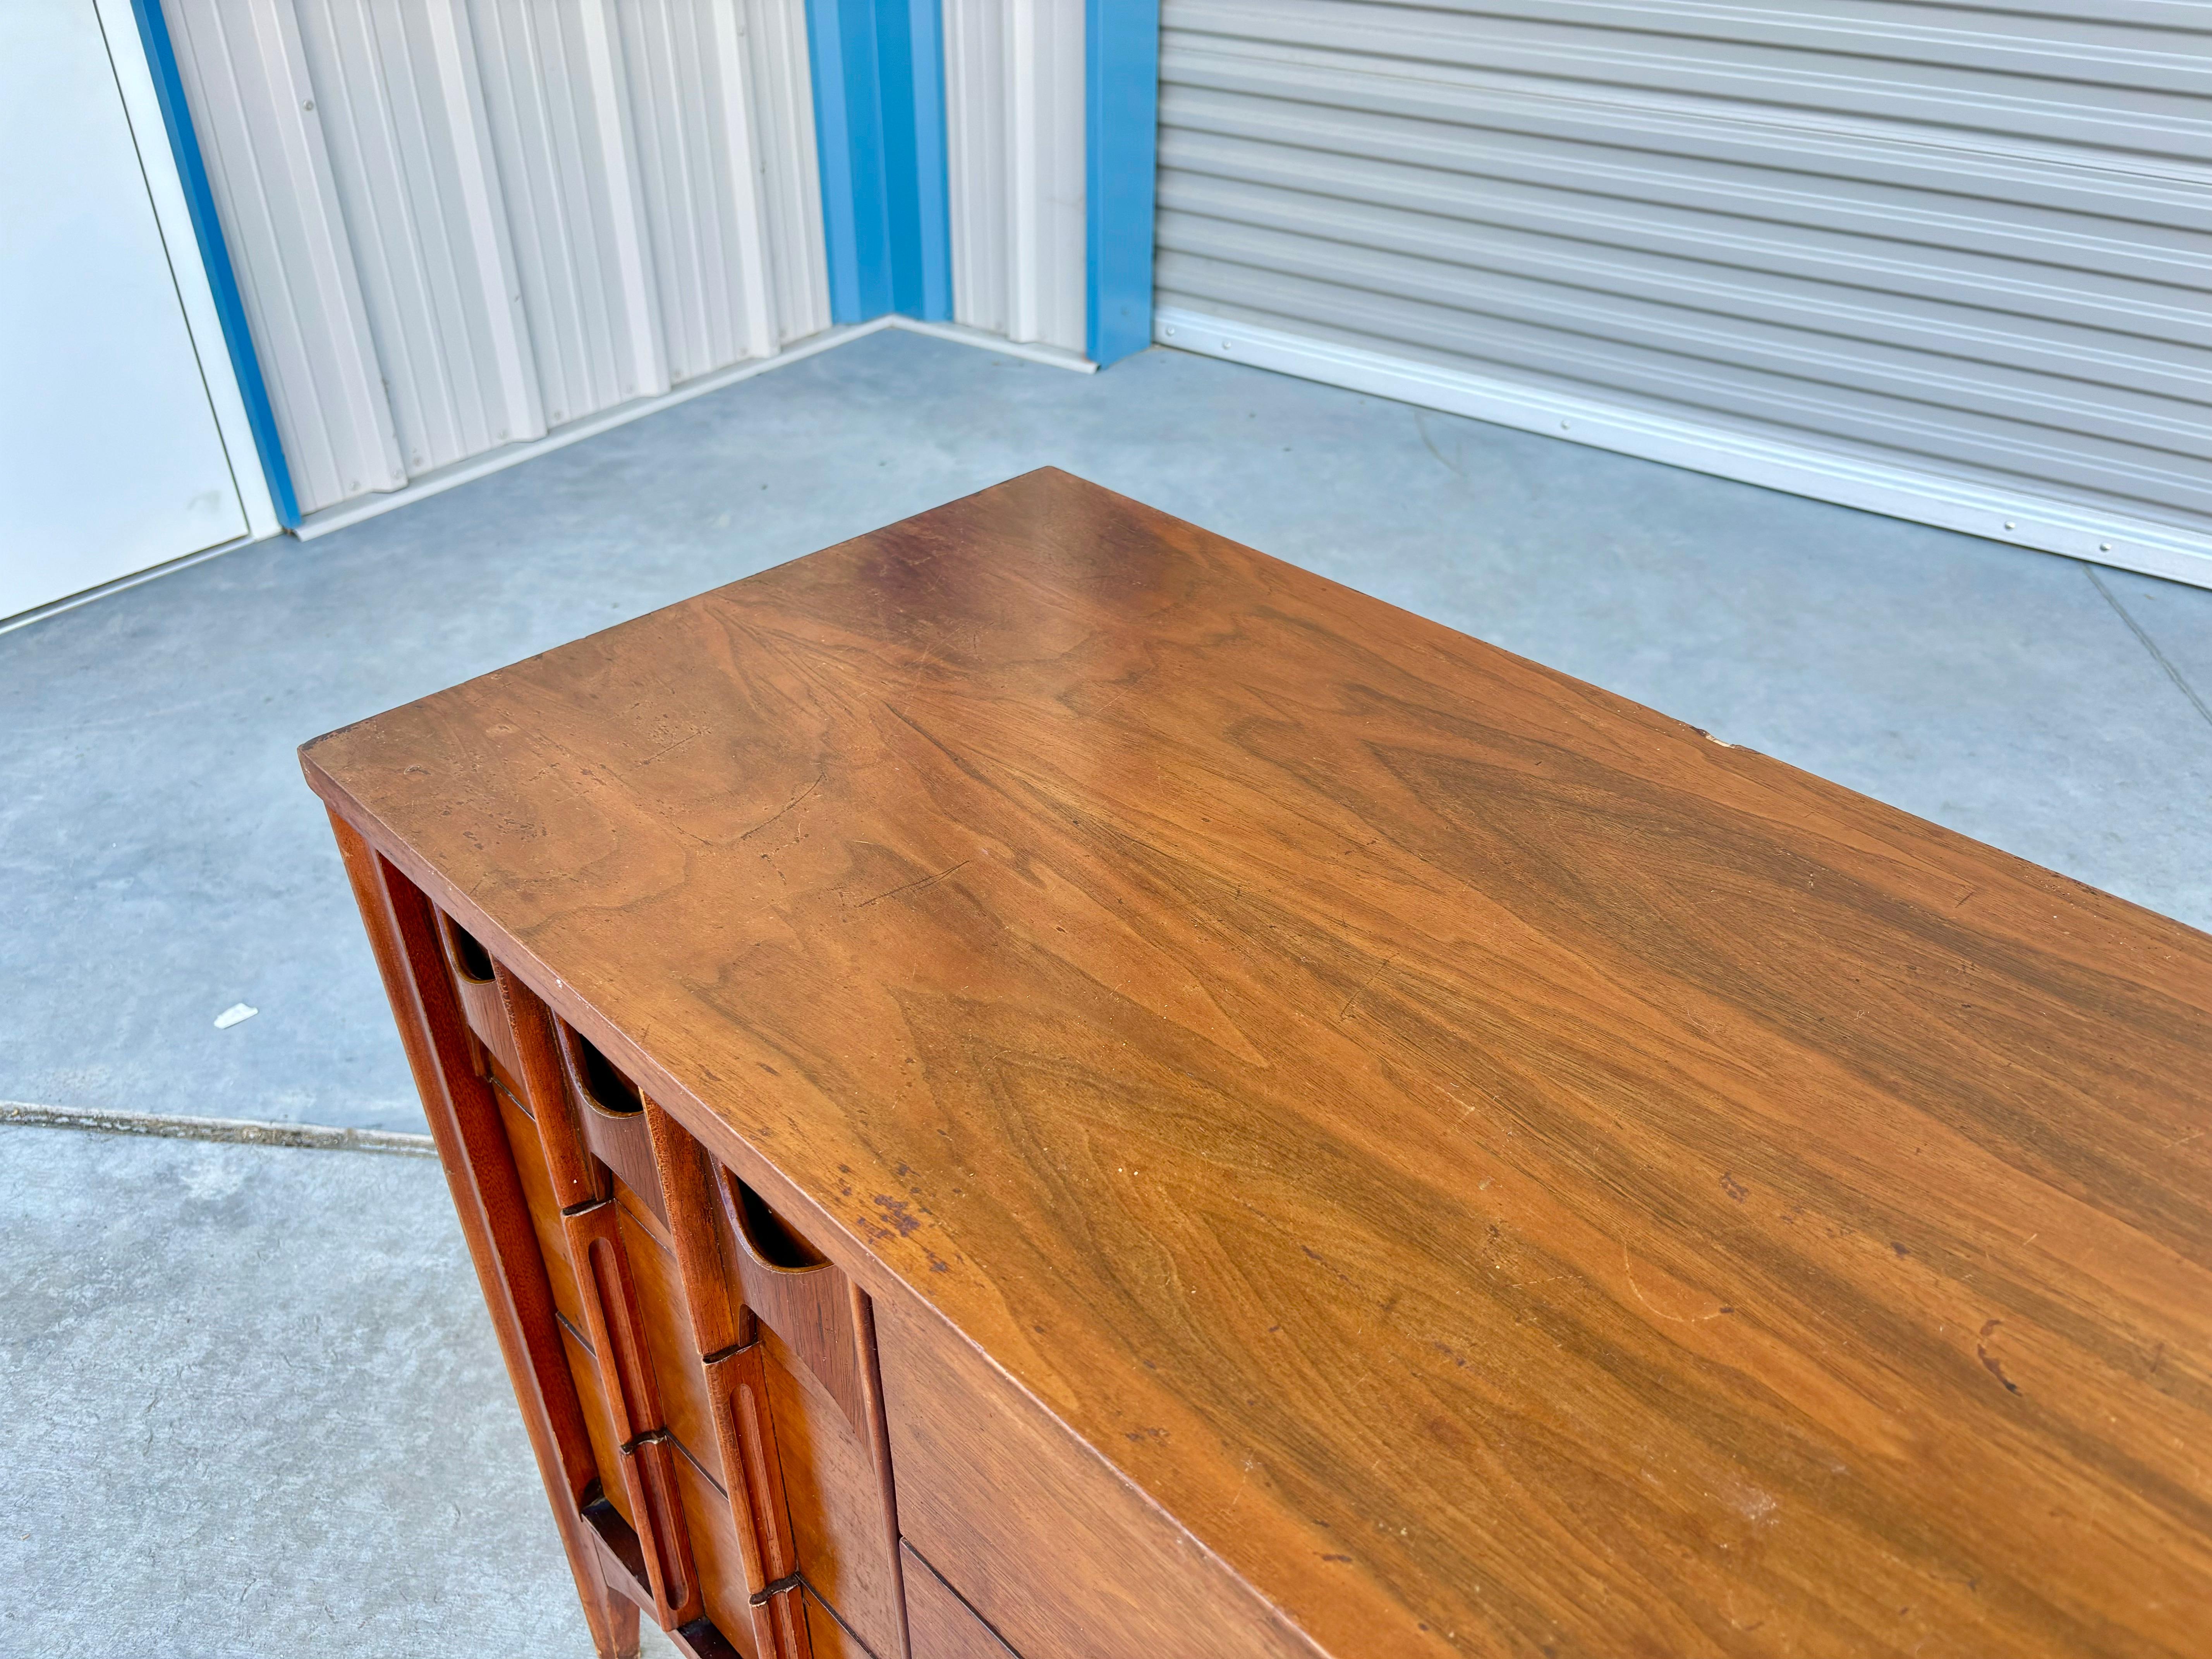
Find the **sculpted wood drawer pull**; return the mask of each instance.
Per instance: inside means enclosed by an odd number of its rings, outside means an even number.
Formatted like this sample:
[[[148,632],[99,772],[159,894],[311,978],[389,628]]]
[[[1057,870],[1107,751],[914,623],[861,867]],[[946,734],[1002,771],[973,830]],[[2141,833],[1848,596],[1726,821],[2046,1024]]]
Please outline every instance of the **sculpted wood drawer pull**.
[[[440,912],[438,933],[442,952],[450,969],[459,1000],[471,1033],[510,1078],[519,1068],[513,1034],[496,982],[495,965],[487,949],[450,916]]]
[[[748,1622],[762,1659],[807,1659],[811,1646],[797,1579],[800,1572],[757,1317],[744,1304],[717,1217],[712,1190],[715,1164],[696,1139],[649,1097],[642,1097],[643,1111],[661,1181],[686,1320],[706,1390],[727,1508],[739,1551]]]
[[[870,1409],[866,1398],[850,1280],[733,1173],[720,1168],[717,1183],[726,1217],[740,1246],[738,1266],[746,1302],[763,1322],[776,1333],[831,1395],[865,1443],[872,1433]]]
[[[617,1443],[622,1476],[660,1623],[683,1623],[699,1612],[689,1541],[681,1515],[661,1400],[647,1350],[643,1315],[619,1226],[617,1203],[611,1198],[563,1215],[571,1257],[577,1265],[588,1330]]]
[[[516,1048],[518,1073],[560,1207],[561,1233],[581,1302],[592,1364],[614,1437],[618,1476],[632,1520],[639,1570],[657,1622],[672,1628],[700,1617],[702,1601],[659,1387],[653,1372],[646,1321],[623,1231],[621,1206],[607,1175],[610,1170],[642,1201],[659,1210],[660,1189],[638,1093],[625,1077],[495,958],[492,972]]]
[[[562,1059],[566,1074],[583,1104],[608,1117],[626,1118],[642,1112],[642,1097],[636,1085],[587,1039],[564,1021],[558,1024]]]
[[[593,1044],[565,1021],[556,1020],[562,1068],[571,1091],[582,1109],[575,1119],[586,1147],[666,1224],[667,1214],[643,1111],[643,1096],[635,1083]]]
[[[441,937],[447,957],[458,980],[464,984],[494,984],[495,974],[490,955],[475,937],[450,917],[441,914]]]
[[[726,1205],[734,1230],[758,1266],[775,1272],[805,1273],[826,1265],[827,1258],[790,1225],[750,1187],[726,1169],[720,1171]]]

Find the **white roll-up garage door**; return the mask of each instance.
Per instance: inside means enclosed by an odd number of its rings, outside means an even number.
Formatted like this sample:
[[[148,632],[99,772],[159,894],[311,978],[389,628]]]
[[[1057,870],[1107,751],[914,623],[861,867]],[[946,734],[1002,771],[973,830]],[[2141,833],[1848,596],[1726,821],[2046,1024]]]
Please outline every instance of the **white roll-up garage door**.
[[[2212,5],[2182,0],[2008,0],[2002,6],[1849,0],[1795,6],[1603,0],[1471,0],[1419,6],[1346,0],[1167,0],[1164,17],[1158,337],[1165,342],[1977,533],[2212,584]]]

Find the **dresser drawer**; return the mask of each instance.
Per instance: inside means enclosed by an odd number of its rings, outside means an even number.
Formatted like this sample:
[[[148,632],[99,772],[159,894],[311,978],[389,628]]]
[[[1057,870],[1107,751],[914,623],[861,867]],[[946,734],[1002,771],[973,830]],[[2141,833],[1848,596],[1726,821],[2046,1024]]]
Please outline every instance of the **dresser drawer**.
[[[896,1477],[899,1522],[908,1555],[917,1554],[1003,1642],[1034,1659],[1157,1659],[1163,1655],[1202,1655],[1215,1659],[1313,1659],[1314,1650],[1218,1560],[925,1305],[885,1298],[874,1310],[888,1434]],[[915,1597],[919,1562],[907,1572],[908,1609],[933,1607],[927,1583]]]
[[[902,1543],[902,1576],[906,1593],[911,1659],[1019,1659],[909,1543]]]

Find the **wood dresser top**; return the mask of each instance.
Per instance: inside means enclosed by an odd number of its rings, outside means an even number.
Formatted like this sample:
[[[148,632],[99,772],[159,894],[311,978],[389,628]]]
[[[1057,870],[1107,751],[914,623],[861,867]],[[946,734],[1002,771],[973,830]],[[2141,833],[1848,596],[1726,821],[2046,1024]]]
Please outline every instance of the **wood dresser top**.
[[[1041,471],[444,691],[307,745],[310,781],[465,922],[520,948],[518,965],[757,1170],[874,1279],[919,1294],[1320,1644],[1334,1654],[2204,1655],[2212,1623],[2212,939],[1055,471]]]

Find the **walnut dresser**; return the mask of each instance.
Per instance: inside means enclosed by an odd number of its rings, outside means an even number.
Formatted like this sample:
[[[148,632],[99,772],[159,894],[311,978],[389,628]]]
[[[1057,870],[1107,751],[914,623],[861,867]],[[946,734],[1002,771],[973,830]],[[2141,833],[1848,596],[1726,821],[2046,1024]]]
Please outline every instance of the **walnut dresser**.
[[[631,1651],[641,1613],[700,1659],[1248,1659],[1370,1656],[2197,1656],[2212,1638],[2212,939],[1077,480],[1048,470],[635,620],[307,744],[305,772],[331,810],[599,1651]]]

